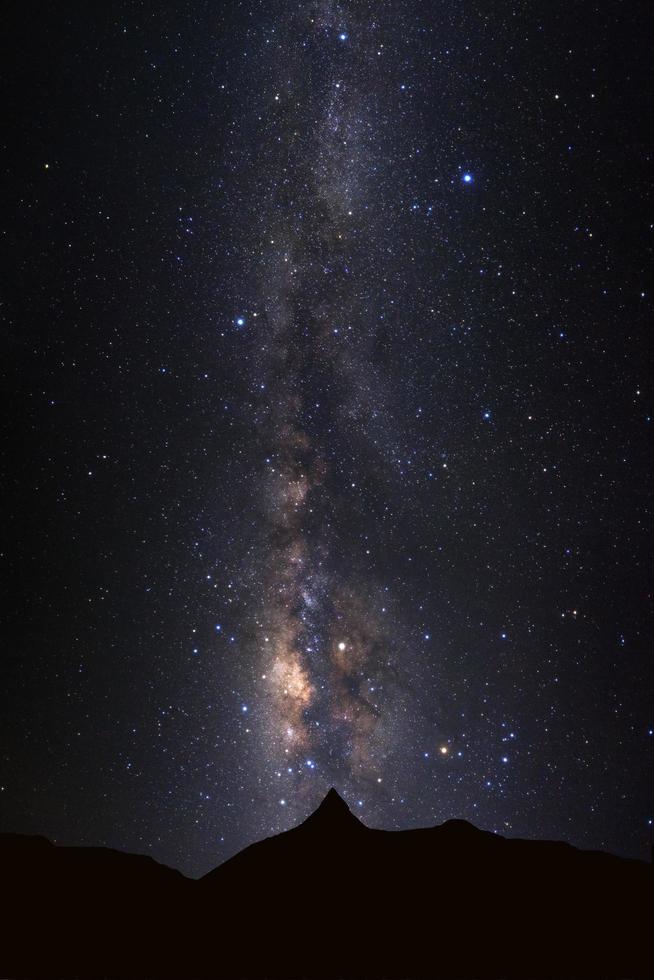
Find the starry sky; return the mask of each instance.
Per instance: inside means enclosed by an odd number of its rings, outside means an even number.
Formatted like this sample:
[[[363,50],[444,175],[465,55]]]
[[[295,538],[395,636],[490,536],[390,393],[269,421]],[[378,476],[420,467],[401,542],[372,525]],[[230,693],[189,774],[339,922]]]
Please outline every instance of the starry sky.
[[[650,3],[499,0],[146,3],[22,5],[5,27],[13,55],[4,143],[4,390],[3,653],[0,670],[0,829],[143,852],[197,876],[253,841],[304,819],[333,784],[368,825],[398,830],[458,817],[511,836],[548,837],[644,858],[652,830],[654,733],[650,492],[652,259]]]

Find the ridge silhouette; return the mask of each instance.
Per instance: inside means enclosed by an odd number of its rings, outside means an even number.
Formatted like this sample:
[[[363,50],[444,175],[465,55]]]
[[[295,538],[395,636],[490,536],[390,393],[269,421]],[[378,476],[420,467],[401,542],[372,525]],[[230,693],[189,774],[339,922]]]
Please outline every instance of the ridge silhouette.
[[[653,874],[651,865],[598,852],[582,851],[563,843],[509,839],[479,829],[463,820],[450,820],[440,826],[404,831],[368,829],[332,788],[318,808],[294,829],[251,845],[200,879],[192,880],[150,858],[99,848],[59,847],[40,837],[0,834],[0,874],[8,906],[1,918],[0,975],[12,977],[297,977],[336,978],[502,977],[650,977]]]

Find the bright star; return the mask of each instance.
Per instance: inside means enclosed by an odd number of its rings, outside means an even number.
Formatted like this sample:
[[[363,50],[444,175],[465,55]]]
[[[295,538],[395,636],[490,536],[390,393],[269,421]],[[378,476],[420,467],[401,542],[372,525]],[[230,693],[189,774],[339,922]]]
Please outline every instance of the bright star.
[[[469,184],[473,182],[473,177],[471,173],[467,172],[465,174],[464,172],[462,179],[464,183]]]

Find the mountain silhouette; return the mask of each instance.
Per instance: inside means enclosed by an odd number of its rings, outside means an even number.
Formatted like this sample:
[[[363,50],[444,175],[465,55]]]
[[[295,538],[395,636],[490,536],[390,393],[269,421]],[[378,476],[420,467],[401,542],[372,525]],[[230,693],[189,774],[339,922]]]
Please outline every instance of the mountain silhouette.
[[[254,978],[591,977],[650,977],[653,876],[651,865],[556,842],[508,839],[454,819],[434,828],[386,832],[365,827],[333,788],[315,811],[297,828],[251,845],[196,882],[148,858],[97,848],[57,847],[43,838],[0,833],[0,866],[7,907],[1,918],[0,975],[10,977],[250,977]]]

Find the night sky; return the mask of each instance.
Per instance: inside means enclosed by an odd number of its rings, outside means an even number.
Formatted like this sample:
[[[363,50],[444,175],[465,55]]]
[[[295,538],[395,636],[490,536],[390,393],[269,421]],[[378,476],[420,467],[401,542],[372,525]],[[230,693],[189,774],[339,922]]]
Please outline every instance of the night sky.
[[[197,876],[253,841],[304,819],[333,784],[369,825],[398,830],[460,817],[510,836],[547,837],[645,858],[653,820],[654,724],[650,492],[652,267],[651,3],[478,0],[186,3],[22,4],[4,28],[13,59],[3,132],[4,358],[3,649],[0,672],[0,829],[42,834],[62,843],[99,844],[145,853]]]

